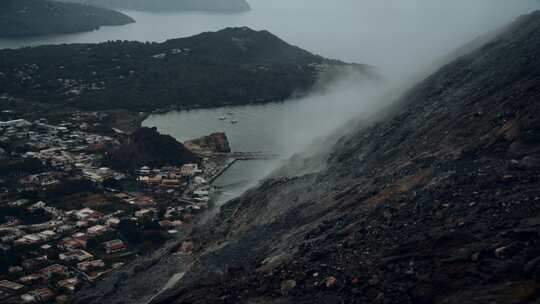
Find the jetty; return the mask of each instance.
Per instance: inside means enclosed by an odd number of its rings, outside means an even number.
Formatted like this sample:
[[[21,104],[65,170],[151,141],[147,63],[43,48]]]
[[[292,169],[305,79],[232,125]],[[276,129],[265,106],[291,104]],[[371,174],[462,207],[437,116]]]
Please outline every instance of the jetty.
[[[233,165],[238,161],[261,160],[271,160],[280,158],[278,154],[261,152],[232,152],[230,153],[217,153],[213,156],[224,158],[228,160],[223,165],[215,174],[208,178],[208,182],[211,184],[218,178],[222,175]]]

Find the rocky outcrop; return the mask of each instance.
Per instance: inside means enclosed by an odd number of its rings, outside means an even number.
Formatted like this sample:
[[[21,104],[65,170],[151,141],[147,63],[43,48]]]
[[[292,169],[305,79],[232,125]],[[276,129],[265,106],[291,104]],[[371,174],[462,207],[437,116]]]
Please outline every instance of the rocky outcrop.
[[[178,166],[187,163],[200,162],[199,158],[172,137],[168,135],[163,135],[159,134],[156,128],[147,128],[143,127],[125,137],[120,148],[105,155],[103,162],[104,165],[116,169],[132,171],[138,169],[143,166],[159,167],[168,165],[173,166]]]
[[[205,136],[184,142],[184,146],[191,151],[195,153],[230,153],[231,149],[226,135],[224,132],[218,132]]]

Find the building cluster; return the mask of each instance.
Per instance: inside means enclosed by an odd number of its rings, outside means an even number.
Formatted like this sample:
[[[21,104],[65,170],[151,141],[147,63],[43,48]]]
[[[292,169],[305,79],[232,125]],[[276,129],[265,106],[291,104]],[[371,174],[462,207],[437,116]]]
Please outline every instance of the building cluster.
[[[75,96],[79,95],[84,91],[97,91],[105,89],[106,85],[104,81],[85,81],[80,79],[58,78],[54,83],[56,90],[60,91],[62,95],[71,96]],[[29,86],[34,89],[39,89],[41,88],[39,83],[35,81],[35,75],[39,72],[40,66],[36,64],[24,64],[19,67],[13,68],[12,70],[5,73],[1,72],[0,76],[8,75],[18,82]],[[63,70],[65,66],[58,66],[58,70]],[[91,75],[96,76],[97,72],[93,71]]]
[[[176,199],[176,204],[170,204],[166,206],[165,212],[160,220],[159,225],[169,233],[173,234],[178,232],[178,228],[183,225],[182,220],[191,215],[196,214],[205,210],[209,207],[210,197],[210,185],[205,177],[205,171],[200,169],[197,164],[185,164],[180,167],[169,166],[160,168],[151,168],[147,166],[142,166],[138,172],[137,180],[143,188],[158,191],[165,191],[172,194]]]
[[[201,175],[205,172],[199,168],[197,164],[184,164],[183,166],[179,167],[168,166],[160,168],[151,168],[147,166],[141,167],[138,173],[137,180],[143,184],[150,187],[166,188],[175,189],[184,188],[193,182],[197,185],[203,185],[207,184],[206,179]]]
[[[105,168],[99,166],[99,156],[105,149],[119,144],[114,138],[85,132],[81,130],[85,124],[76,125],[67,121],[58,126],[48,124],[41,120],[33,122],[21,119],[4,122],[0,122],[0,143],[18,145],[27,152],[20,154],[21,158],[37,159],[53,169],[65,173],[80,172],[86,177],[95,182],[100,182],[109,178],[120,179],[125,178],[125,174]],[[45,174],[27,177],[22,184],[26,187],[39,187],[54,185],[57,180],[54,174]]]
[[[9,216],[6,222],[0,225],[0,256],[14,257],[6,262],[6,271],[0,275],[0,302],[10,299],[9,303],[36,303],[50,300],[53,294],[56,302],[62,302],[83,283],[92,282],[128,262],[137,252],[138,248],[129,244],[125,239],[121,226],[123,221],[141,227],[153,223],[158,224],[163,234],[168,236],[176,234],[186,227],[192,216],[207,206],[197,203],[191,204],[181,200],[176,203],[170,203],[163,207],[165,212],[159,216],[159,204],[152,196],[139,192],[111,192],[108,199],[115,202],[116,211],[108,213],[101,212],[88,207],[71,210],[62,210],[42,201],[34,203],[26,198],[3,203],[2,207],[15,211],[19,214],[29,214],[33,213],[46,214],[48,220],[30,224],[25,222],[24,217]],[[35,296],[47,289],[47,297]],[[207,191],[198,195],[208,195]]]
[[[7,207],[19,210],[25,209],[29,212],[41,211],[50,215],[49,221],[33,224],[23,224],[21,219],[13,217],[0,226],[0,253],[7,258],[6,271],[0,277],[0,303],[39,303],[54,300],[59,303],[66,302],[71,294],[83,283],[94,281],[113,270],[122,266],[132,252],[117,230],[124,212],[117,211],[106,215],[87,207],[77,210],[64,211],[51,206],[41,201],[33,204],[28,200],[18,200],[7,203]]]
[[[170,53],[160,53],[152,55],[151,58],[158,59],[163,59],[167,57],[169,55],[182,55],[186,56],[191,54],[191,50],[187,48],[181,49],[175,48],[170,50]]]
[[[92,133],[93,121],[101,119],[100,114],[84,113],[74,113],[70,119],[53,125],[42,119],[31,122],[23,119],[0,121],[0,165],[10,164],[13,160],[38,162],[42,168],[30,173],[17,167],[7,174],[8,183],[0,181],[0,303],[68,303],[70,295],[84,284],[93,282],[130,261],[140,250],[142,245],[133,242],[126,234],[137,233],[150,229],[170,238],[187,228],[196,214],[208,208],[210,200],[210,181],[213,173],[220,171],[219,164],[188,164],[178,167],[151,168],[146,166],[134,173],[121,172],[100,166],[102,156],[108,149],[117,147],[120,143],[116,138]],[[74,191],[70,181],[85,181],[89,187]],[[111,187],[106,182],[111,181],[130,186]],[[67,189],[68,194],[57,194],[57,189]]]

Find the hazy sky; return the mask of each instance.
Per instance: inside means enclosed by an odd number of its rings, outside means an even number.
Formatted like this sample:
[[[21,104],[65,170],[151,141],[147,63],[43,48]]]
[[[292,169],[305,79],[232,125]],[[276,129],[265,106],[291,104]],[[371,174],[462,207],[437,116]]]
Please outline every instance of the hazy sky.
[[[217,30],[230,26],[249,26],[256,29],[267,29],[291,43],[322,55],[349,61],[363,62],[398,71],[415,67],[420,62],[429,61],[458,46],[478,35],[508,22],[518,15],[540,7],[540,1],[534,0],[336,0],[248,0],[253,8],[249,13],[237,14],[172,13],[156,14],[137,12],[128,12],[138,23],[117,27],[106,27],[98,31],[79,34],[20,39],[13,41],[0,40],[0,47],[14,47],[31,44],[95,42],[118,39],[125,40],[156,41],[193,35],[202,31]]]
[[[325,55],[353,61],[361,61],[385,67],[398,69],[409,68],[420,60],[428,60],[459,46],[475,36],[509,22],[516,16],[540,6],[537,0],[451,0],[337,0],[333,1],[319,0],[250,0],[254,10],[264,12],[261,23],[275,32],[282,33],[289,40],[309,49]]]

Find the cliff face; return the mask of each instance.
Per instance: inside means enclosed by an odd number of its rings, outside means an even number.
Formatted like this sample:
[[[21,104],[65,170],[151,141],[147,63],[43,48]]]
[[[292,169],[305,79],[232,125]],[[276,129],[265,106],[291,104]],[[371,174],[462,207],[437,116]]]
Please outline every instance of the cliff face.
[[[345,135],[326,157],[326,168],[308,175],[276,177],[225,205],[215,219],[194,233],[197,259],[176,288],[156,301],[162,303],[524,303],[535,301],[540,282],[540,133],[540,67],[536,62],[540,55],[540,12],[521,18],[484,46],[455,60],[409,91],[395,106],[372,121],[361,121],[355,131]]]
[[[156,128],[140,128],[126,138],[119,149],[106,155],[103,161],[104,165],[113,168],[124,170],[136,170],[143,166],[159,167],[170,165],[174,165],[178,166],[187,163],[199,162],[199,158],[172,137],[167,135],[162,135],[158,133]]]
[[[218,132],[205,136],[184,142],[186,148],[193,152],[200,153],[230,153],[231,149],[226,135],[224,132]]]
[[[55,34],[71,33],[94,30],[102,26],[123,25],[135,22],[132,18],[121,13],[107,9],[72,3],[62,3],[54,1],[44,0],[3,0],[0,4],[0,37],[17,37],[21,36]]]

